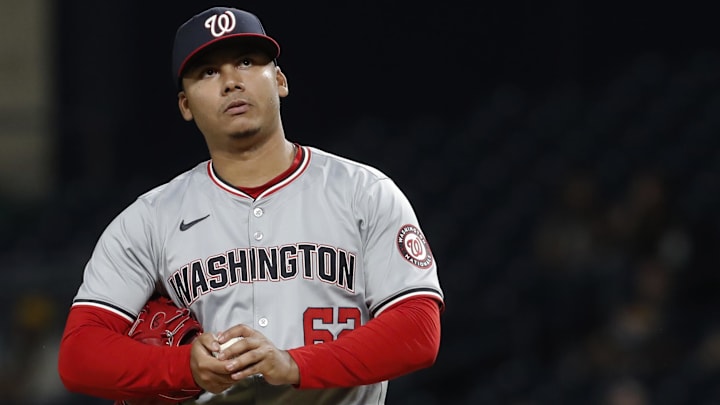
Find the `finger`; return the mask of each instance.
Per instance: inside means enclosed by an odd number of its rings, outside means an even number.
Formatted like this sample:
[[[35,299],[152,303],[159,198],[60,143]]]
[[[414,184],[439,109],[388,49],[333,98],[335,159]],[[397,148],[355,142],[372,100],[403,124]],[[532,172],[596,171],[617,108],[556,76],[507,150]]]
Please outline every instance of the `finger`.
[[[194,370],[193,375],[197,384],[206,390],[216,393],[227,388],[235,383],[230,374],[223,363],[216,360],[214,364],[210,365],[204,362],[199,367],[199,369]]]
[[[220,344],[212,333],[203,333],[195,339],[200,342],[207,350],[207,351],[211,353],[220,350]]]
[[[252,376],[260,376],[268,383],[272,385],[289,384],[297,384],[299,381],[299,373],[295,362],[287,351],[278,350],[273,347],[266,347],[253,351],[258,361],[232,373],[232,378],[237,381]]]
[[[228,374],[226,365],[227,360],[218,360],[212,353],[208,351],[208,347],[201,343],[194,343],[191,349],[191,366],[199,372],[201,373],[210,372],[220,375],[224,375]],[[219,346],[216,341],[215,344],[219,349]],[[211,343],[209,346],[213,346]]]
[[[222,332],[217,335],[217,339],[220,344],[224,343],[231,338],[236,337],[246,337],[253,336],[258,333],[259,333],[249,326],[244,324],[238,324]]]
[[[266,359],[258,358],[257,356],[253,356],[254,361],[248,358],[241,362],[238,360],[233,364],[228,366],[229,377],[236,382],[237,381],[258,374],[262,374],[264,370],[268,368]]]
[[[229,373],[234,373],[239,371],[243,371],[262,362],[271,361],[275,358],[275,349],[265,341],[259,342],[248,339],[244,339],[249,341],[247,342],[243,342],[246,350],[229,359],[225,366]]]
[[[216,357],[221,360],[233,359],[247,352],[255,349],[268,342],[265,338],[249,337],[247,338],[239,338],[231,344],[226,345],[233,340],[228,340],[228,342],[223,345],[221,350]]]
[[[235,348],[234,351],[231,349],[234,344],[240,340],[245,339],[242,337],[234,337],[229,339],[224,343],[220,345],[220,349],[218,352],[214,352],[215,357],[221,360],[223,360],[234,357],[239,349]]]
[[[231,378],[236,381],[254,375],[277,374],[282,368],[282,364],[278,356],[280,352],[269,347],[261,347],[247,352],[234,359],[231,364],[228,364],[228,371],[232,373]]]
[[[261,373],[262,367],[260,362],[255,364],[251,365],[244,369],[239,371],[232,374],[231,377],[234,382],[253,376],[257,375],[262,376],[263,374]]]
[[[224,370],[223,369],[223,373],[210,373],[209,378],[212,383],[218,386],[223,386],[226,388],[236,383],[233,379],[231,375]]]
[[[202,361],[200,365],[202,369],[213,373],[219,375],[225,376],[231,374],[228,370],[228,363],[234,360],[231,359],[229,360],[218,360],[213,357],[209,356],[207,360]]]

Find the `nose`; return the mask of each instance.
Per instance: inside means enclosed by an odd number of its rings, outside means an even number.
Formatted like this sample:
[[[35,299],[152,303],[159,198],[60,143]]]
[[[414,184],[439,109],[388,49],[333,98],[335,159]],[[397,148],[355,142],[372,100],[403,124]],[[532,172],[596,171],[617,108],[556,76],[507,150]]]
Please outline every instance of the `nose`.
[[[232,66],[226,65],[222,67],[222,72],[224,79],[224,93],[228,93],[236,90],[243,91],[245,90],[244,83],[242,79],[242,74],[236,69]]]

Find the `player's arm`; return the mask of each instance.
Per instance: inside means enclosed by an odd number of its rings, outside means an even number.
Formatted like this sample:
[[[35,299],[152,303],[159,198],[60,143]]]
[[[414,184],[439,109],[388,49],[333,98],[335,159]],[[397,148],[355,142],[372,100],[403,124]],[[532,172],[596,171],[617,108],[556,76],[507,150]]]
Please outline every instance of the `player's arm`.
[[[435,361],[438,353],[441,333],[439,304],[434,297],[417,297],[407,299],[386,310],[366,324],[332,342],[301,347],[288,350],[298,367],[300,374],[299,388],[317,388],[346,387],[370,384],[395,378],[417,370],[431,366]]]
[[[154,347],[140,343],[124,334],[155,289],[156,277],[152,274],[158,261],[155,255],[157,251],[154,206],[139,198],[115,218],[103,232],[85,268],[82,283],[67,317],[64,333],[60,344],[58,366],[60,377],[68,390],[94,396],[113,399],[133,398],[194,385],[189,370],[189,347]]]
[[[440,314],[439,303],[435,297],[416,297],[406,299],[390,307],[368,323],[333,341],[283,351],[278,349],[261,334],[245,325],[237,325],[224,332],[219,340],[223,343],[235,336],[246,336],[219,355],[226,363],[233,380],[237,381],[261,373],[269,384],[292,384],[299,388],[321,388],[350,387],[375,383],[394,378],[433,365],[438,352],[440,340]]]
[[[67,390],[92,396],[110,399],[148,397],[179,389],[197,389],[190,370],[190,345],[176,347],[147,345],[134,340],[123,333],[131,323],[126,319],[103,309],[91,306],[73,306],[69,313],[59,351],[58,372]]]
[[[358,185],[354,202],[360,234],[364,242],[363,256],[366,281],[366,297],[376,315],[369,322],[334,341],[303,347],[289,351],[300,369],[299,386],[303,388],[344,387],[375,383],[398,377],[434,364],[440,345],[440,316],[443,300],[436,274],[436,268],[429,246],[424,246],[424,239],[411,205],[399,188],[389,179],[380,177],[377,181]],[[408,252],[409,258],[400,253],[405,244],[398,245],[403,236],[419,245],[417,251]],[[381,304],[393,296],[397,301],[393,304]]]
[[[434,364],[439,349],[440,337],[440,314],[443,303],[443,297],[435,274],[436,268],[428,249],[423,263],[411,263],[399,253],[396,237],[399,229],[409,228],[421,239],[419,227],[404,225],[417,223],[409,203],[393,183],[388,181],[378,181],[370,186],[359,186],[357,207],[365,246],[365,268],[372,269],[366,272],[367,297],[375,317],[365,324],[333,341],[292,349],[287,352],[294,363],[289,364],[274,346],[259,336],[239,342],[229,349],[228,357],[238,356],[231,371],[236,380],[258,373],[262,373],[270,384],[293,384],[301,388],[317,388],[348,387],[375,383],[398,377]],[[244,331],[254,336],[259,334],[242,325],[220,336],[220,343]]]
[[[245,325],[237,325],[222,333],[218,342],[223,343],[236,336],[247,337],[227,348],[221,356],[233,380],[238,381],[256,374],[263,374],[269,384],[292,384],[299,388],[323,388],[346,387],[371,384],[395,378],[432,365],[437,357],[440,341],[440,315],[442,303],[436,295],[408,298],[391,306],[366,324],[332,341],[297,348],[286,351],[279,350],[260,333]]]

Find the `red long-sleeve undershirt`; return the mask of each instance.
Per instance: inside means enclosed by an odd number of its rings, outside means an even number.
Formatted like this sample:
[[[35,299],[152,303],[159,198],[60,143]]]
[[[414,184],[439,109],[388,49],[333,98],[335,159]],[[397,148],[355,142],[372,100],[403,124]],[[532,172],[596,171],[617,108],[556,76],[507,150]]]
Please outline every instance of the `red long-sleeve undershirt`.
[[[184,389],[197,389],[190,367],[190,345],[175,347],[152,346],[137,342],[123,334],[129,325],[128,321],[111,312],[92,306],[75,306],[70,310],[60,348],[58,368],[62,380],[68,390],[107,399],[152,397],[157,394]],[[300,369],[300,388],[324,388],[363,385],[390,379],[430,365],[435,361],[440,341],[440,312],[437,301],[428,297],[417,297],[405,300],[386,310],[378,317],[336,341],[288,350]]]
[[[130,324],[128,320],[106,310],[90,306],[76,306],[70,309],[60,347],[58,368],[61,379],[68,390],[96,397],[111,399],[143,398],[180,389],[198,389],[190,370],[190,345],[176,347],[148,345],[134,340],[124,334]]]
[[[346,387],[370,384],[395,378],[410,372],[428,367],[434,363],[438,352],[440,341],[440,311],[437,300],[427,297],[419,297],[406,300],[384,311],[381,315],[354,331],[332,342],[301,347],[289,350],[300,371],[300,388],[313,388]]]

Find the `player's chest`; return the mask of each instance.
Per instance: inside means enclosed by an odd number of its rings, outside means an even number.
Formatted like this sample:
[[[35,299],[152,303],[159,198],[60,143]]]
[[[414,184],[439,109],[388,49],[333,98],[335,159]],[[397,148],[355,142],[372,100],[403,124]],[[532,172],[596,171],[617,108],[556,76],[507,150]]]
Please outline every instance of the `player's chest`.
[[[280,199],[227,204],[201,207],[193,207],[182,212],[176,220],[177,226],[170,225],[168,234],[164,243],[167,254],[181,254],[185,252],[210,253],[214,250],[236,247],[267,247],[301,243],[311,243],[337,245],[349,249],[357,245],[359,239],[356,219],[347,205],[333,203],[326,198],[318,198],[306,199],[297,198],[288,200]]]
[[[201,267],[206,275],[217,269],[224,269],[234,277],[246,276],[249,280],[259,278],[280,278],[289,279],[299,275],[308,278],[310,272],[331,271],[357,265],[359,253],[362,249],[357,223],[348,205],[335,204],[319,199],[281,199],[191,208],[183,212],[162,242],[161,267],[167,275],[188,267]]]
[[[238,286],[261,288],[266,285],[282,285],[301,282],[302,286],[333,286],[337,294],[354,296],[362,262],[359,256],[362,250],[359,232],[352,215],[346,208],[300,204],[294,204],[271,202],[223,207],[213,207],[209,211],[193,210],[178,221],[177,229],[172,230],[163,244],[161,259],[161,274],[172,290],[188,304],[209,293],[217,293],[228,289],[237,290]]]

